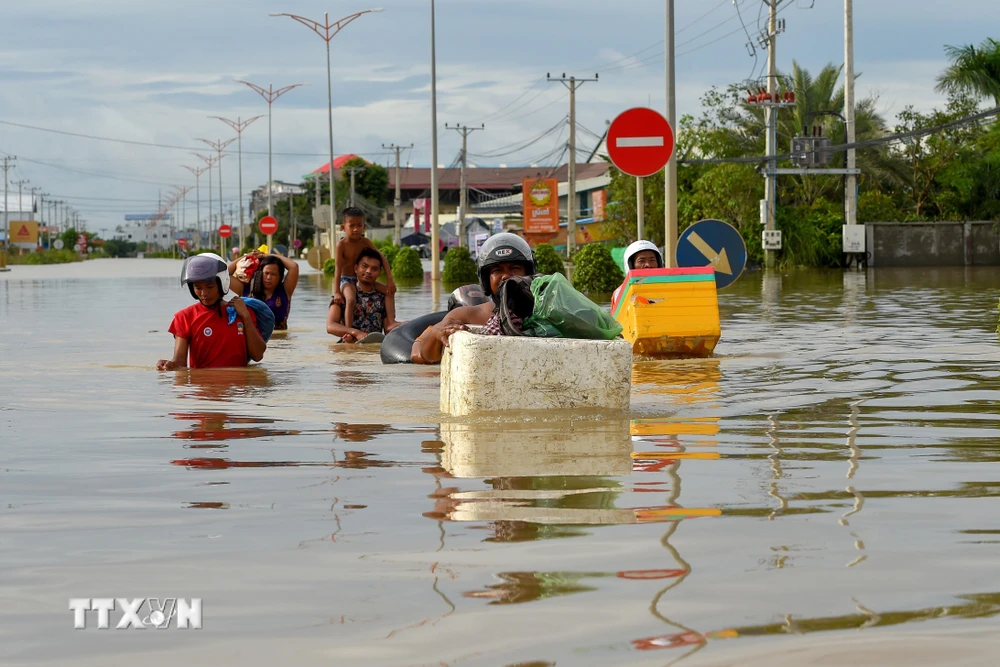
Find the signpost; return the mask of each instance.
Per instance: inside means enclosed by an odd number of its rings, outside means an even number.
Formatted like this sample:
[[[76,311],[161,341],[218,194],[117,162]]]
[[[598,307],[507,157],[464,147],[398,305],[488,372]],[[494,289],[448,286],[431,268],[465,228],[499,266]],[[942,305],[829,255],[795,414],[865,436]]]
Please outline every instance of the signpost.
[[[261,232],[267,236],[267,245],[269,249],[272,249],[272,235],[278,230],[278,221],[272,216],[268,215],[261,218],[258,224]]]
[[[678,239],[676,257],[678,267],[701,267],[709,265],[714,266],[717,288],[722,289],[733,283],[741,274],[746,265],[747,255],[744,239],[737,229],[728,223],[712,219],[708,219],[691,224]]]
[[[230,225],[224,224],[218,228],[218,232],[220,239],[220,254],[225,260],[226,256],[226,250],[225,252],[226,244],[225,239],[229,238],[232,233],[232,229]]]
[[[623,112],[616,117],[608,129],[607,140],[608,156],[619,170],[636,178],[637,224],[637,238],[641,240],[644,236],[644,203],[642,179],[656,173],[666,165],[672,154],[674,146],[674,138],[672,129],[667,121],[659,112],[648,108],[636,107]]]

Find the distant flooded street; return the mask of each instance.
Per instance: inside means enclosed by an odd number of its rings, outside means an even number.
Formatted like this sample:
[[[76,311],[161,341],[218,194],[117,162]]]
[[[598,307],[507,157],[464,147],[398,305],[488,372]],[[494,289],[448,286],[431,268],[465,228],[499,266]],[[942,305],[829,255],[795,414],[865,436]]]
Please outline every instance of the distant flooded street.
[[[854,665],[879,663],[880,646],[920,647],[915,656],[955,665],[950,645],[961,643],[958,657],[996,654],[1000,593],[1000,411],[997,268],[748,273],[721,295],[722,338],[712,359],[636,362],[630,415],[529,414],[462,420],[440,414],[438,368],[381,364],[377,349],[334,345],[324,329],[330,282],[304,265],[286,332],[276,332],[262,364],[248,369],[157,373],[153,365],[172,351],[171,316],[192,301],[178,281],[180,260],[96,260],[66,266],[16,266],[0,280],[0,664],[294,664],[419,666],[743,664],[743,655],[771,665],[801,649]],[[69,598],[202,598],[204,629],[155,632],[74,631]],[[445,307],[448,293],[426,284],[400,288],[397,310],[402,320]]]

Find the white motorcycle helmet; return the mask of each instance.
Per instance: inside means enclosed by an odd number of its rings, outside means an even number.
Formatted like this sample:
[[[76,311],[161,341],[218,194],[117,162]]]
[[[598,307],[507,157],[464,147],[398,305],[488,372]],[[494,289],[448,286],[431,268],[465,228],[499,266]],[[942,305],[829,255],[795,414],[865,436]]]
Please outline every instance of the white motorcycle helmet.
[[[193,286],[194,282],[208,281],[215,278],[219,287],[222,302],[228,302],[237,295],[229,289],[230,279],[228,271],[228,266],[221,256],[213,253],[204,253],[187,258],[182,266],[181,283],[188,286],[193,298],[197,299]]]
[[[634,258],[637,253],[644,251],[652,251],[656,254],[658,262],[658,268],[662,268],[665,266],[662,254],[656,245],[649,241],[643,240],[639,240],[629,245],[626,249],[623,258],[623,267],[625,274],[634,269]]]

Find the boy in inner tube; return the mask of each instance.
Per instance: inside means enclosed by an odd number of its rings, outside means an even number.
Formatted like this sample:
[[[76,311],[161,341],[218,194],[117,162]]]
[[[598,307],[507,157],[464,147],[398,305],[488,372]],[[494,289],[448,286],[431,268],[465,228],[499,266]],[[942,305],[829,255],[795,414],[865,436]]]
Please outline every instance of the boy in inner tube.
[[[500,285],[513,276],[533,276],[537,269],[530,246],[523,238],[511,233],[500,233],[489,238],[481,247],[477,262],[480,283],[486,296],[491,297],[491,301],[479,305],[458,307],[448,313],[441,322],[427,329],[414,341],[411,351],[411,362],[422,364],[440,363],[443,350],[452,334],[458,331],[469,331],[468,325],[482,325],[481,335],[502,335],[499,301]]]

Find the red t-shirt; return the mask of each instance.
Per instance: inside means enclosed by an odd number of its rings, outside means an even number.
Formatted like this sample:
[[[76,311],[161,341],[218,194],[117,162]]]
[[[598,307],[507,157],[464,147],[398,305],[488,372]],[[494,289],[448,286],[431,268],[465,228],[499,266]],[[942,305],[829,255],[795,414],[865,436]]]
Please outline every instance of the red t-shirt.
[[[224,305],[219,308],[208,308],[198,302],[176,313],[168,330],[173,335],[187,340],[189,344],[189,368],[246,367],[249,357],[243,322],[238,316],[230,326]],[[251,319],[256,327],[256,315],[250,310]]]

